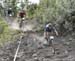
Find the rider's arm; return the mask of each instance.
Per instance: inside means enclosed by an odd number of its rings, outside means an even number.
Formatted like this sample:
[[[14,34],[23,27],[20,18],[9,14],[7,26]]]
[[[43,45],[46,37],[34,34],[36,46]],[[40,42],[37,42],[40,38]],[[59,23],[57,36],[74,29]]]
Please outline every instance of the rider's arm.
[[[45,37],[45,31],[44,33],[44,39]]]
[[[47,37],[46,26],[44,29],[44,38],[46,38]]]
[[[24,16],[25,18],[26,14],[24,11]]]
[[[56,29],[55,28],[54,26],[53,29],[54,27],[54,31],[58,37],[58,33]]]
[[[19,13],[17,13],[17,18],[19,18]]]
[[[20,17],[20,13],[17,13],[17,17],[19,18]]]

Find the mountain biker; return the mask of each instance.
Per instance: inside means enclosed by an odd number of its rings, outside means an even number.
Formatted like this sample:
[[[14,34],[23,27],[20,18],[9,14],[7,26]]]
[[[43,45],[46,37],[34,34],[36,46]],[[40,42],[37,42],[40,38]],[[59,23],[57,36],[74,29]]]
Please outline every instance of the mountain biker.
[[[20,20],[18,20],[19,22],[19,27],[21,28],[23,24],[24,20],[24,18],[26,14],[24,10],[22,10],[19,12],[19,16]]]
[[[58,37],[58,33],[54,26],[53,27],[52,23],[47,23],[49,24],[46,24],[44,31],[44,37],[48,42],[48,37],[50,36],[54,36],[56,34]]]
[[[21,19],[25,17],[26,14],[24,10],[22,10],[19,12],[19,16]]]
[[[9,8],[8,11],[8,16],[12,16],[12,8]]]

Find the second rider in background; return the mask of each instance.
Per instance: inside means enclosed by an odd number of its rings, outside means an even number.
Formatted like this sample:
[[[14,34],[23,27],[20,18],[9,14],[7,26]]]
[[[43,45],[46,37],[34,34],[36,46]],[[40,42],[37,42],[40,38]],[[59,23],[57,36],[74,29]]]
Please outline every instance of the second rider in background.
[[[19,26],[21,29],[22,25],[22,24],[25,19],[26,14],[24,10],[21,10],[18,15],[19,19],[19,24],[20,24]]]
[[[24,10],[22,10],[19,12],[19,16],[21,19],[25,17],[26,14]]]

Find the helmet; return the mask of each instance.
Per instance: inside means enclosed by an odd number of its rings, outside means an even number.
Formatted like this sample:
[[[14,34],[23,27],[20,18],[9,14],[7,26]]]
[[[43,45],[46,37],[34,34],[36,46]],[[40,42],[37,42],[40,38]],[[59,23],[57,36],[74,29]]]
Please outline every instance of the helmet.
[[[8,8],[11,10],[13,8]]]
[[[52,23],[48,23],[48,27],[52,26]]]
[[[48,27],[53,26],[51,25],[53,24],[49,23],[45,26]]]
[[[50,26],[53,24],[51,23],[47,24]]]

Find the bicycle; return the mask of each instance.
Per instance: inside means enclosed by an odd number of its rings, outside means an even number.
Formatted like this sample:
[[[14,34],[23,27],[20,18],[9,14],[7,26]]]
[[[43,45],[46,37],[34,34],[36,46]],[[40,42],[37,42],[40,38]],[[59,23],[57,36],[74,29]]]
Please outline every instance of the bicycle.
[[[47,41],[49,46],[52,46],[54,38],[54,36],[50,36],[50,38],[49,36]]]
[[[49,46],[53,48],[51,49],[53,54],[55,54],[55,49],[53,45],[54,37],[55,36],[50,36],[46,39],[47,43],[43,45],[50,47]]]
[[[25,20],[25,18],[21,18],[20,22],[19,23],[19,28],[22,28],[24,20]]]

